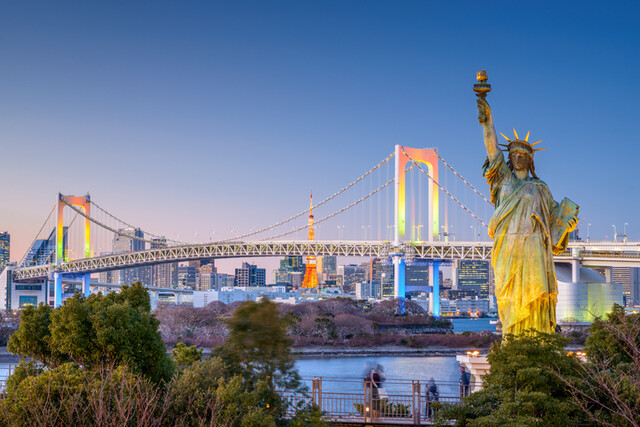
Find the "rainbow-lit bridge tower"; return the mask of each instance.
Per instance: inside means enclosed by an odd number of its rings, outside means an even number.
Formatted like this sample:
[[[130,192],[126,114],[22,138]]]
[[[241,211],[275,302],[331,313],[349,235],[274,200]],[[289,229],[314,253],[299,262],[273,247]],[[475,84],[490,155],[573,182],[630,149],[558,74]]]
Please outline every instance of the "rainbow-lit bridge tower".
[[[394,247],[401,248],[401,238],[405,237],[406,219],[406,206],[405,185],[406,163],[411,162],[424,164],[428,167],[429,185],[429,216],[428,241],[433,241],[438,237],[440,228],[439,221],[438,162],[439,157],[436,148],[413,148],[395,145],[395,220]],[[430,311],[435,317],[440,317],[439,274],[440,260],[427,260],[429,264],[429,275]],[[407,291],[424,289],[407,288],[405,282],[405,262],[404,255],[401,250],[398,254],[392,254],[392,259],[394,266],[394,296],[403,300]]]

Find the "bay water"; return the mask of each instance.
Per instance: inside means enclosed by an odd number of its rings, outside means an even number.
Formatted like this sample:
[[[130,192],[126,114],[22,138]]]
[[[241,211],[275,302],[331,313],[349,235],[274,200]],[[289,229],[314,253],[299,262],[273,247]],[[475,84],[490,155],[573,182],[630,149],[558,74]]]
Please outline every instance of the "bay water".
[[[457,360],[452,356],[432,356],[422,357],[400,356],[389,356],[387,357],[350,357],[312,358],[301,359],[296,361],[296,367],[309,386],[312,377],[322,377],[325,391],[329,387],[337,387],[344,391],[362,392],[362,380],[371,365],[382,364],[387,379],[385,387],[391,393],[410,393],[412,379],[424,384],[432,377],[439,386],[441,395],[456,395],[459,375]],[[479,332],[485,330],[495,332],[495,325],[491,324],[489,318],[470,319],[466,318],[452,319],[455,334],[466,331]],[[0,363],[0,390],[16,363]]]

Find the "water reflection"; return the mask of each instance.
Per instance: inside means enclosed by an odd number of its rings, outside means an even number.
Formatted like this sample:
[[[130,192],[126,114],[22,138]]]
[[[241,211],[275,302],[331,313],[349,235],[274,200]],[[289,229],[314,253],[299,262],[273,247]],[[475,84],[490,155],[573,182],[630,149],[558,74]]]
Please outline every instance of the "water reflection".
[[[311,388],[311,380],[314,376],[323,377],[323,390],[360,393],[363,389],[363,377],[361,373],[365,371],[368,366],[381,364],[384,368],[386,379],[384,386],[389,394],[411,394],[411,380],[418,380],[421,384],[421,389],[425,392],[428,380],[433,377],[438,385],[441,396],[457,396],[459,392],[458,386],[459,374],[458,363],[454,357],[347,357],[339,358],[309,359],[296,360],[296,366],[300,374],[306,381],[307,385]]]

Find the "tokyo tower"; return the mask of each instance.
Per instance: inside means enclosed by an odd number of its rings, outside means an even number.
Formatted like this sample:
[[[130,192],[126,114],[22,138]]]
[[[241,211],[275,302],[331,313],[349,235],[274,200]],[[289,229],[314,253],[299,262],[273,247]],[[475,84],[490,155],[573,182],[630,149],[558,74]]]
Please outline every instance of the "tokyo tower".
[[[319,284],[316,265],[316,259],[314,255],[307,256],[307,261],[305,271],[304,280],[303,278],[302,288],[317,288]],[[308,238],[310,241],[314,240],[314,222],[312,198],[312,194],[310,194],[310,212],[308,222]]]

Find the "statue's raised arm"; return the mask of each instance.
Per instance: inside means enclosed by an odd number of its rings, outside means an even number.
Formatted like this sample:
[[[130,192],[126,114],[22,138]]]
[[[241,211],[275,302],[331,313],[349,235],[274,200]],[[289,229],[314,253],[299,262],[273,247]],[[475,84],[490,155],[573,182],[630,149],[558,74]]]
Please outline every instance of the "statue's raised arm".
[[[478,96],[477,105],[479,112],[478,121],[483,127],[484,140],[489,160],[492,161],[496,159],[500,154],[500,149],[498,145],[497,138],[490,107],[486,99],[487,93],[491,91],[491,86],[487,82],[486,70],[483,70],[477,73],[478,84],[474,85],[474,90]]]

